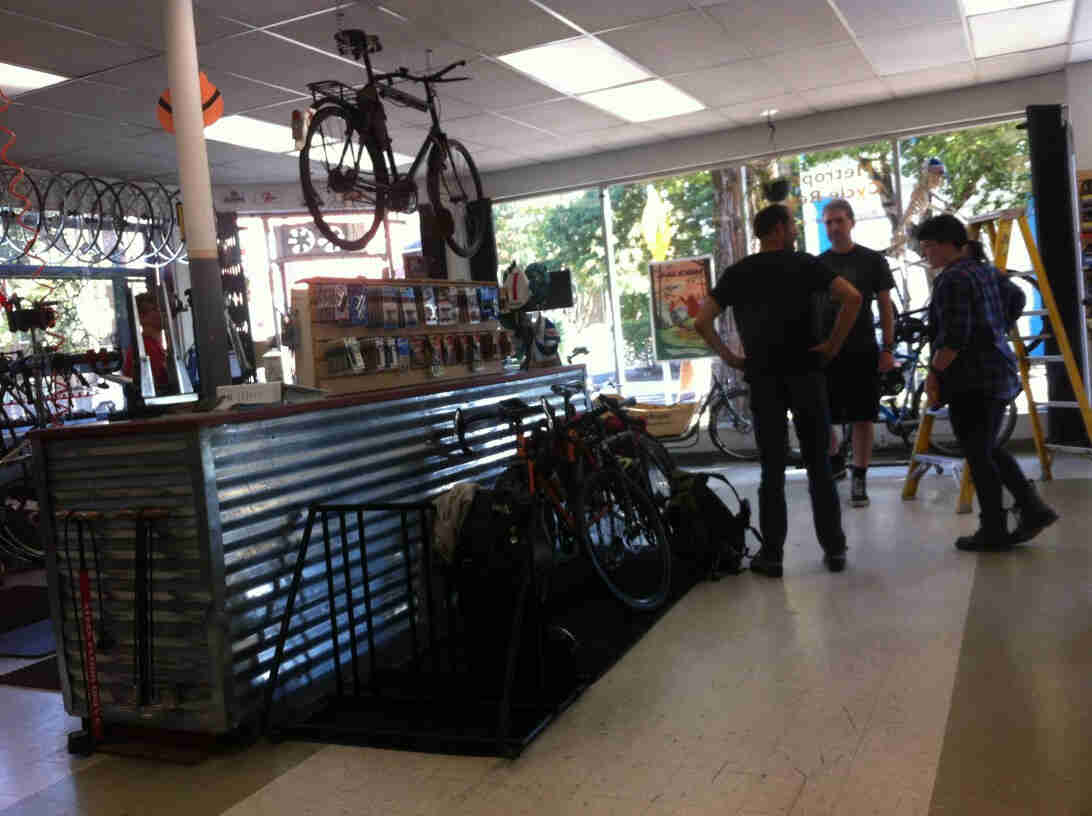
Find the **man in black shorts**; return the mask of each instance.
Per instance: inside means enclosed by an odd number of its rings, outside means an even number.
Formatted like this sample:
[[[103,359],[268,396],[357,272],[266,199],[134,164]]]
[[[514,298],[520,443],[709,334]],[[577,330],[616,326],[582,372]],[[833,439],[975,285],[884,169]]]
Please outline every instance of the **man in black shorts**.
[[[807,471],[815,529],[828,568],[834,573],[844,568],[846,545],[839,499],[831,473],[827,445],[830,433],[829,408],[822,365],[838,354],[855,321],[861,297],[845,279],[837,276],[811,255],[794,251],[795,224],[789,209],[774,204],[755,215],[754,231],[761,241],[761,250],[726,269],[696,318],[695,328],[727,365],[742,369],[750,390],[751,405],[762,467],[759,495],[759,522],[764,541],[760,552],[751,560],[751,570],[772,577],[781,577],[783,550],[788,528],[785,489],[785,471],[787,456],[787,412],[791,410]],[[818,338],[813,308],[815,295],[823,290],[838,298],[842,305],[830,338],[823,342]],[[719,337],[714,326],[717,315],[731,306],[742,338],[744,357],[733,352]]]
[[[843,349],[826,369],[833,424],[830,443],[833,469],[837,478],[845,474],[845,462],[837,453],[840,445],[836,425],[852,424],[853,472],[850,504],[856,508],[869,505],[866,484],[866,474],[871,461],[874,439],[874,423],[877,417],[880,397],[880,375],[894,368],[894,315],[890,292],[895,286],[893,275],[883,254],[853,243],[852,232],[855,222],[852,206],[845,199],[834,199],[824,207],[823,218],[832,247],[819,257],[833,272],[849,281],[861,294],[863,301],[855,323]],[[878,345],[873,323],[872,302],[874,298],[879,305],[883,339],[882,350]],[[823,311],[827,330],[833,325],[837,310],[836,300],[832,298]]]

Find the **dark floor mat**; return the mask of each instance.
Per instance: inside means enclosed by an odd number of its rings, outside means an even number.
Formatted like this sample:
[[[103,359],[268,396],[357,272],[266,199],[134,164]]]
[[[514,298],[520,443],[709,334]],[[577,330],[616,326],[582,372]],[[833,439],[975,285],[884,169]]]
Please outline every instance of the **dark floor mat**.
[[[50,611],[47,587],[41,586],[15,586],[0,590],[0,633],[17,629],[50,617]]]
[[[46,619],[0,634],[0,657],[27,658],[43,657],[56,651],[56,646],[52,620]]]
[[[0,675],[0,685],[6,685],[52,691],[61,691],[60,677],[55,656],[4,675]]]

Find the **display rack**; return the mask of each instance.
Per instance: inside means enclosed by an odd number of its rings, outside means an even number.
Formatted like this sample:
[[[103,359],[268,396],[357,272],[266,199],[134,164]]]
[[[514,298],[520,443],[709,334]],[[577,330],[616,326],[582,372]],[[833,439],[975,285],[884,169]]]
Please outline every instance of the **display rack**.
[[[1084,275],[1084,292],[1092,292],[1092,170],[1083,170],[1077,172],[1077,184],[1080,219],[1080,240],[1082,267]],[[1085,325],[1092,342],[1092,305],[1085,305]]]
[[[480,309],[479,290],[487,290],[486,301],[499,305],[499,286],[490,283],[425,279],[308,278],[292,291],[292,307],[299,332],[295,349],[297,383],[323,389],[334,395],[369,391],[448,379],[464,379],[468,376],[501,373],[512,346],[511,338],[496,319],[480,319],[476,322],[459,309],[460,294]],[[371,312],[368,322],[353,322],[344,312],[331,319],[328,297],[330,288],[343,287],[342,297],[365,295]],[[446,290],[455,310],[455,322],[433,323],[426,321],[424,292],[430,288],[439,301],[438,290]],[[376,343],[388,339],[411,349],[410,358],[387,359],[377,363]],[[399,297],[397,301],[397,327],[392,321],[391,290],[399,294],[410,287],[414,290],[416,321],[406,321],[404,310],[410,306]],[[360,344],[362,368],[342,365],[339,358],[348,341]]]

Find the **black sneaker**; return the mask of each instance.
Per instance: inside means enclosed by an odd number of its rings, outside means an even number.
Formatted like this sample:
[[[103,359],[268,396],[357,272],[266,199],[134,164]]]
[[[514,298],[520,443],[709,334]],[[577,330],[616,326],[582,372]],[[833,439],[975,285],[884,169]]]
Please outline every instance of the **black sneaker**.
[[[846,565],[846,550],[834,552],[828,552],[824,554],[824,562],[830,572],[835,573],[843,571]]]
[[[870,503],[867,493],[866,486],[866,477],[855,474],[852,479],[850,504],[854,507],[867,507]]]
[[[845,457],[839,454],[836,454],[830,457],[832,474],[835,481],[845,479],[847,475],[847,469]]]
[[[751,558],[749,568],[753,572],[773,578],[780,578],[783,574],[783,565],[782,567],[783,554],[761,549],[756,555]]]
[[[1031,540],[1048,527],[1060,519],[1059,515],[1051,508],[1044,504],[1038,507],[1019,511],[1019,520],[1017,525],[1010,535],[1013,544],[1020,544]]]
[[[989,534],[983,528],[979,528],[973,535],[960,537],[955,541],[955,547],[961,551],[982,552],[1000,552],[1010,550],[1015,542],[1012,535],[1007,533]]]

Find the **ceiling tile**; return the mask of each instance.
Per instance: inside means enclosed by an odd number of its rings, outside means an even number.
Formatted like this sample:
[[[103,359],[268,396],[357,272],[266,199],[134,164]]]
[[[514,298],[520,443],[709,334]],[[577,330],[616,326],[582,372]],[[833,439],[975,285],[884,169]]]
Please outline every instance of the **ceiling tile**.
[[[879,34],[898,29],[924,25],[926,30],[940,22],[960,19],[961,9],[957,0],[914,0],[910,2],[903,0],[833,0],[853,30],[859,36]]]
[[[1073,14],[1073,0],[1057,0],[1052,2],[969,17],[968,21],[975,57],[981,59],[1002,54],[1029,50],[1062,44],[1067,41]]]
[[[701,13],[695,11],[623,29],[602,35],[602,39],[625,53],[640,64],[662,75],[691,71],[744,58],[749,55],[743,42],[729,35],[717,24]]]
[[[62,156],[58,162],[59,169],[64,170],[81,168],[97,176],[111,178],[123,178],[133,180],[153,177],[176,170],[177,162],[174,157],[128,151],[123,154],[118,151],[115,145],[104,145],[99,147],[90,147]]]
[[[159,56],[141,62],[135,65],[128,65],[104,72],[95,77],[95,80],[120,87],[146,91],[157,95],[168,86],[168,76],[165,57]]]
[[[31,105],[38,107],[143,125],[149,127],[159,127],[156,115],[156,96],[110,85],[85,81],[77,81],[43,89],[23,98]]]
[[[891,32],[860,38],[860,46],[880,75],[896,74],[959,63],[970,59],[971,55],[965,38],[962,22],[946,23]]]
[[[485,111],[479,106],[465,102],[451,95],[455,86],[441,86],[438,93],[438,103],[441,125],[451,120],[480,115]],[[384,106],[389,121],[412,126],[427,128],[431,126],[431,117],[429,113],[419,111],[413,108],[399,106],[387,101]],[[408,92],[424,97],[418,86],[408,85],[404,87]]]
[[[785,60],[777,62],[777,66],[782,69],[791,89],[801,91],[853,81],[874,78],[873,69],[854,43],[823,48],[804,50],[793,54]]]
[[[549,135],[541,130],[490,114],[485,114],[478,117],[472,117],[451,121],[444,127],[448,134],[460,140],[492,147],[511,148],[527,142],[544,139]]]
[[[1077,0],[1074,15],[1071,37],[1072,42],[1092,41],[1092,0]]]
[[[719,107],[750,99],[776,96],[787,92],[789,88],[783,72],[773,61],[756,59],[741,61],[688,74],[672,76],[668,79],[672,84],[696,97],[710,107]]]
[[[735,0],[731,2],[708,6],[706,10],[723,23],[732,36],[745,42],[752,55],[759,56],[848,41],[852,38],[825,0]]]
[[[801,94],[815,110],[826,110],[844,108],[892,98],[893,92],[880,78],[809,90]]]
[[[737,122],[744,124],[753,124],[765,122],[763,112],[767,110],[774,110],[773,119],[775,123],[781,120],[813,112],[813,108],[802,93],[793,95],[784,95],[748,101],[725,107],[723,112]]]
[[[508,151],[495,148],[490,148],[474,155],[474,160],[480,171],[489,171],[503,169],[525,163],[526,159]]]
[[[1069,48],[1066,44],[1055,47],[993,57],[977,61],[976,65],[978,80],[985,82],[998,81],[1047,73],[1064,68]]]
[[[1068,58],[1068,62],[1075,63],[1092,60],[1092,40],[1080,42],[1075,42],[1071,44]]]
[[[330,13],[323,15],[330,19],[331,32],[335,26],[333,10],[334,4],[329,0],[262,0],[258,3],[254,0],[199,0],[197,5],[211,12],[257,26],[263,26],[290,19],[314,12],[325,11]],[[351,24],[356,13],[351,2],[346,10],[346,27],[357,27]]]
[[[642,126],[663,137],[670,138],[679,138],[690,135],[725,130],[736,124],[722,108],[721,110],[705,110],[679,116],[642,123]]]
[[[674,13],[688,10],[690,7],[686,0],[595,0],[591,3],[586,0],[547,0],[546,4],[552,9],[578,25],[591,32],[624,26],[639,21],[666,16]]]
[[[561,96],[558,92],[494,62],[480,60],[466,67],[465,74],[472,80],[449,85],[444,98],[454,98],[486,110],[499,110],[546,101]]]
[[[384,0],[383,6],[406,17],[413,23],[422,22],[437,28],[453,40],[486,53],[496,55],[574,36],[579,32],[524,0],[471,0],[467,2],[452,2],[448,0]]]
[[[524,108],[509,110],[505,115],[525,123],[561,134],[567,134],[602,129],[623,124],[623,120],[588,104],[572,99],[564,99]]]
[[[970,61],[947,66],[886,76],[884,81],[898,97],[909,96],[952,89],[972,85],[976,82],[974,63]]]
[[[225,104],[225,115],[230,115],[273,104],[301,99],[299,97],[274,87],[220,71],[210,66],[206,68],[206,73],[210,80],[222,93]]]
[[[306,93],[306,83],[330,79],[359,84],[362,71],[358,66],[293,44],[261,33],[256,33],[200,47],[198,51],[201,64],[206,70],[210,67]]]
[[[81,76],[153,55],[151,50],[135,46],[130,46],[88,35],[78,33],[0,11],[0,28],[3,32],[3,45],[2,60],[9,63],[45,71],[67,77]]]

